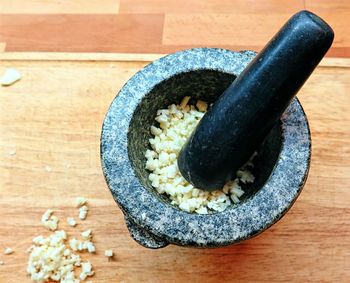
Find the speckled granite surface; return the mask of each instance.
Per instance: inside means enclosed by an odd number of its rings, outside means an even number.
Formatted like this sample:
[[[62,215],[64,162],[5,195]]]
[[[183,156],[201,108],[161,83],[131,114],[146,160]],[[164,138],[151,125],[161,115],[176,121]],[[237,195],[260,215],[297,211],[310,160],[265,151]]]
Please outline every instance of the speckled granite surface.
[[[145,160],[143,156],[148,143],[149,130],[158,109],[179,101],[185,94],[213,102],[217,97],[245,67],[255,55],[254,51],[236,52],[220,49],[201,48],[188,50],[166,56],[152,63],[136,74],[126,83],[110,106],[103,125],[101,141],[101,157],[103,171],[108,185],[115,200],[126,216],[127,224],[133,238],[145,247],[156,248],[165,246],[169,243],[195,247],[214,247],[232,244],[250,238],[266,229],[282,217],[298,196],[306,179],[310,162],[311,146],[309,129],[305,115],[298,101],[295,98],[284,114],[279,125],[270,134],[260,152],[260,160],[254,174],[258,177],[254,187],[245,189],[247,193],[241,203],[222,212],[209,215],[188,214],[170,205],[166,198],[158,195],[152,188],[147,180],[148,173],[144,168]]]

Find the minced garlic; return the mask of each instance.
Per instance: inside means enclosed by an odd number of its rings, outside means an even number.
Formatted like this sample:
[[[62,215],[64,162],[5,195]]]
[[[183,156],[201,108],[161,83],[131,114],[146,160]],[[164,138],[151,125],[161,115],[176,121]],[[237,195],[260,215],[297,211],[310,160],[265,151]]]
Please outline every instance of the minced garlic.
[[[75,201],[76,207],[78,207],[78,208],[86,204],[87,202],[86,198],[84,197],[77,197]]]
[[[104,253],[106,257],[111,258],[112,258],[114,254],[112,250],[105,250],[105,253]]]
[[[158,110],[155,120],[159,123],[159,128],[152,125],[150,129],[151,133],[154,137],[149,140],[152,150],[147,150],[145,154],[146,160],[146,169],[150,170],[149,179],[152,186],[161,194],[168,194],[172,204],[177,206],[184,211],[205,214],[216,211],[218,212],[223,211],[233,203],[238,203],[240,197],[245,193],[239,183],[250,183],[254,182],[254,177],[247,168],[250,164],[251,168],[253,163],[247,163],[248,165],[240,169],[237,173],[237,178],[227,183],[222,189],[211,192],[204,191],[193,187],[188,181],[183,178],[178,168],[177,159],[180,150],[207,110],[208,105],[205,101],[198,100],[195,106],[188,104],[190,97],[185,96],[179,105],[172,104],[166,109]]]
[[[95,253],[96,249],[92,240],[92,232],[89,228],[81,233],[82,240],[74,238],[69,238],[64,230],[56,231],[47,237],[40,235],[33,239],[33,245],[27,250],[30,255],[28,263],[27,270],[34,282],[50,282],[55,281],[63,283],[78,283],[85,280],[86,278],[94,275],[92,268],[92,264],[88,261],[82,261],[80,256],[74,252],[82,252],[86,251],[90,253]],[[41,221],[44,227],[53,230],[57,229],[58,218],[53,215],[53,209],[48,209],[42,216]],[[88,210],[85,198],[77,198],[77,204],[80,208],[80,216],[85,219]],[[71,226],[75,226],[77,222],[71,217],[67,217],[67,223]],[[81,266],[81,271],[79,275],[75,276],[75,267]],[[4,253],[9,254],[14,251],[8,247]]]
[[[4,86],[9,86],[13,84],[22,78],[22,77],[21,73],[17,70],[13,68],[8,68],[4,71],[6,72],[0,77],[0,84]]]
[[[46,228],[52,231],[54,231],[57,229],[59,220],[58,219],[55,215],[52,215],[54,211],[50,209],[48,209],[42,216],[41,221],[42,225]]]
[[[83,206],[79,208],[79,217],[81,220],[85,220],[87,216],[88,211],[88,207],[85,205],[83,205]]]
[[[28,264],[27,271],[31,276],[31,279],[36,282],[45,282],[50,280],[62,282],[78,282],[74,273],[74,268],[81,265],[81,259],[79,255],[73,253],[66,245],[67,236],[64,230],[60,230],[45,238],[41,235],[34,238],[33,241],[34,245],[32,246]]]
[[[7,255],[14,253],[14,252],[11,248],[7,248],[4,250],[4,254]]]
[[[67,224],[70,226],[74,227],[78,224],[77,223],[73,217],[67,217]]]

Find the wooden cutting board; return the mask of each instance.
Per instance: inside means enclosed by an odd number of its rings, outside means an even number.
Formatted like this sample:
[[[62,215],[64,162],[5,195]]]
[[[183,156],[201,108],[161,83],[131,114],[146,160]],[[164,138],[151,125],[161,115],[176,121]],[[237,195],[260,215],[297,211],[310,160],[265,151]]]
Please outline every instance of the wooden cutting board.
[[[102,121],[111,102],[124,83],[136,72],[159,55],[111,54],[27,53],[0,53],[0,74],[7,67],[14,67],[22,73],[23,79],[10,87],[0,87],[0,250],[10,246],[15,252],[11,255],[0,254],[0,261],[4,261],[4,265],[0,265],[0,282],[31,282],[26,274],[27,250],[33,237],[40,234],[50,234],[40,224],[40,217],[46,209],[53,208],[60,221],[59,227],[66,229],[69,234],[78,236],[83,229],[92,229],[97,250],[96,254],[89,257],[97,274],[91,279],[95,282],[309,282],[350,282],[350,59],[325,59],[298,94],[309,119],[313,143],[311,170],[304,190],[293,207],[280,222],[259,236],[239,245],[216,249],[194,249],[172,246],[157,250],[149,250],[140,246],[131,239],[124,223],[122,214],[113,201],[103,177],[100,165],[99,144]],[[68,227],[65,220],[67,216],[77,216],[74,200],[78,195],[88,198],[90,210],[86,221],[80,221],[76,228]],[[114,260],[109,262],[104,255],[104,249],[113,249],[116,254]]]

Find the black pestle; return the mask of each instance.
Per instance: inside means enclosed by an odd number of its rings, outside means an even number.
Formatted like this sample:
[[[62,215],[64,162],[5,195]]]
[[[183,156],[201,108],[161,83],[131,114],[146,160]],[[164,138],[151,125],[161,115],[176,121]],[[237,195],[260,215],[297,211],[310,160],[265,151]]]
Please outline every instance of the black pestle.
[[[204,116],[181,150],[178,159],[178,167],[183,176],[193,185],[198,188],[209,191],[224,187],[225,183],[235,176],[237,170],[248,160],[280,118],[291,101],[331,46],[334,36],[332,28],[318,16],[308,11],[302,11],[293,16],[289,20],[219,98]]]

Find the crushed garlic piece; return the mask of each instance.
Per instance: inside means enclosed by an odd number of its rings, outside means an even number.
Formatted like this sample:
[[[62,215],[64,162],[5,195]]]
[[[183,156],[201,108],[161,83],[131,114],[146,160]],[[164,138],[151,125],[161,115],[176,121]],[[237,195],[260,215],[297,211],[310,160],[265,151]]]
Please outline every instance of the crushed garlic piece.
[[[76,205],[76,207],[80,207],[86,204],[87,202],[86,198],[84,197],[77,197],[75,201]]]
[[[91,232],[92,234],[92,231],[91,230],[87,230],[83,232],[82,231],[81,235],[84,240],[90,240],[92,236]]]
[[[46,164],[45,169],[47,172],[51,172],[52,170],[52,169],[48,164],[47,166]]]
[[[53,214],[53,210],[52,209],[48,209],[42,216],[41,220],[41,224],[46,228],[52,231],[54,231],[57,229],[59,220],[58,219],[56,216],[52,215]]]
[[[80,274],[80,278],[81,280],[85,280],[88,277],[94,275],[94,271],[92,270],[92,266],[90,262],[88,261],[86,262],[82,262],[81,267],[82,265],[82,272]]]
[[[110,250],[105,250],[105,253],[104,253],[106,257],[110,257],[109,258],[113,257],[114,254],[112,250],[108,249]]]
[[[201,100],[198,100],[196,104],[196,108],[197,107],[199,111],[204,112],[206,112],[208,107],[208,104],[205,102]]]
[[[79,217],[81,220],[85,220],[87,216],[88,211],[88,207],[85,205],[83,205],[83,206],[79,208]]]
[[[70,226],[74,227],[78,224],[77,223],[73,217],[67,217],[67,224]]]
[[[9,255],[15,252],[10,248],[6,248],[4,251],[5,256],[6,255]]]
[[[3,75],[0,79],[0,84],[4,86],[9,86],[13,84],[22,78],[22,77],[21,73],[17,70],[13,68],[7,68],[5,71],[5,73]]]

